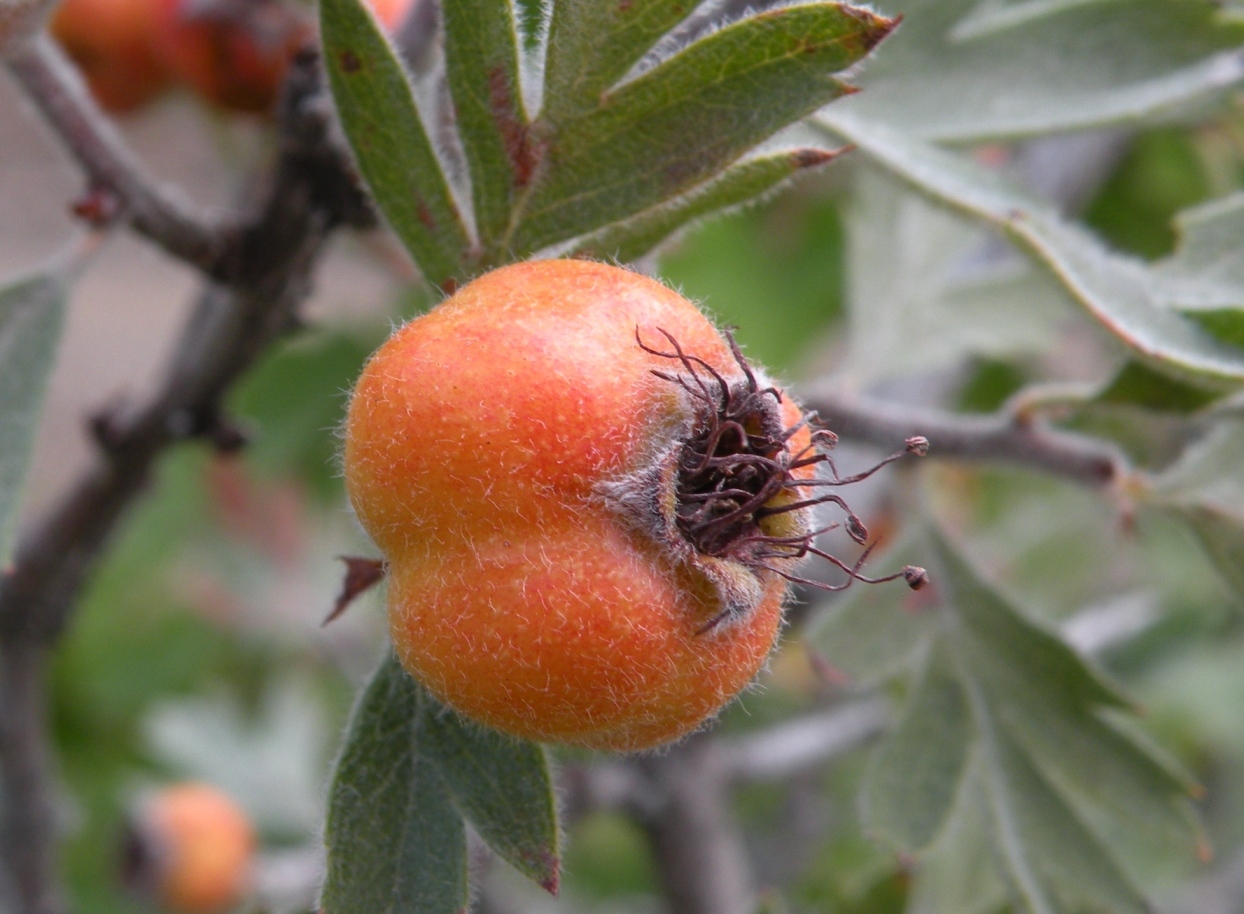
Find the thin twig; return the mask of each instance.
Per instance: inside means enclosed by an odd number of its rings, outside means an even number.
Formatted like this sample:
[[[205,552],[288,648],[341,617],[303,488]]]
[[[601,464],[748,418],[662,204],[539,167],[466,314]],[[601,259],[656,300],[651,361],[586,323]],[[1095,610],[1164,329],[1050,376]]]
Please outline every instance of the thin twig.
[[[1009,414],[973,416],[864,398],[822,385],[804,391],[804,404],[817,413],[842,440],[870,444],[885,449],[900,448],[906,439],[919,434],[931,442],[928,457],[977,462],[1007,463],[1033,469],[1091,487],[1110,487],[1128,472],[1128,461],[1116,447],[1089,437],[1055,429],[1036,420],[1019,422]]]
[[[729,807],[727,778],[710,736],[700,733],[662,755],[638,760],[635,766],[646,774],[656,793],[663,801],[656,812],[636,816],[652,843],[658,875],[670,907],[681,914],[751,914],[756,908],[756,892],[742,832]]]
[[[868,697],[841,704],[821,713],[804,716],[769,728],[753,735],[720,741],[716,748],[724,775],[732,783],[746,783],[784,779],[818,767],[839,756],[866,743],[883,732],[890,721],[889,703],[878,697]]]
[[[27,914],[58,914],[64,909],[55,873],[55,852],[57,841],[47,717],[45,686],[46,654],[34,644],[0,643],[0,806],[4,812],[0,822],[0,855],[9,873],[12,910]]]
[[[77,70],[53,40],[44,32],[11,51],[4,63],[86,172],[94,188],[114,194],[128,222],[140,233],[153,240],[172,255],[203,270],[206,275],[219,276],[231,238],[230,230],[210,223],[185,204],[165,192],[148,174],[92,97]]]

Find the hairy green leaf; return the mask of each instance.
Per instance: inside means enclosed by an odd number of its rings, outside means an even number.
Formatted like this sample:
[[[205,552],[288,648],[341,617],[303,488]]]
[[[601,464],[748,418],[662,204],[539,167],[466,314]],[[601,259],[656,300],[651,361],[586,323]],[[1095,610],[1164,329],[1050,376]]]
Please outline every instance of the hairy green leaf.
[[[967,595],[955,592],[955,609],[967,624],[954,637],[959,658],[1006,730],[1046,779],[1058,787],[1067,798],[1091,807],[1122,827],[1137,829],[1155,841],[1164,839],[1191,851],[1199,839],[1186,802],[1192,786],[1163,758],[1114,725],[1101,712],[1116,702],[1116,695],[1100,690],[1100,684],[1070,649],[1052,635],[1034,627],[1025,633],[1011,622],[1029,623],[999,603],[992,604],[981,592]],[[991,631],[980,625],[988,617]],[[1008,626],[994,626],[1004,619]]]
[[[42,403],[64,319],[66,292],[63,277],[49,273],[28,277],[0,286],[0,567],[9,560],[20,501],[30,461],[34,438],[41,414]]]
[[[915,889],[916,910],[942,911],[962,894],[945,880],[957,846],[986,844],[997,849],[996,860],[1015,897],[1030,914],[1074,914],[1082,910],[1140,913],[1149,909],[1120,862],[1121,837],[1136,833],[1163,853],[1182,850],[1190,857],[1202,840],[1189,806],[1190,783],[1125,722],[1125,699],[1055,634],[1030,620],[984,582],[936,531],[929,531],[924,547],[938,606],[924,611],[936,624],[926,627],[925,668],[914,685],[903,717],[873,758],[862,797],[868,824],[900,849],[929,855],[934,869],[926,885]],[[978,873],[974,880],[985,886],[991,880]]]
[[[1244,420],[1231,419],[1219,422],[1202,439],[1186,449],[1176,462],[1153,480],[1155,502],[1173,512],[1188,524],[1202,544],[1207,556],[1236,596],[1244,603],[1244,476],[1241,472],[1241,455],[1244,451]]]
[[[953,38],[960,41],[976,38],[1025,25],[1074,7],[1095,3],[1110,2],[1110,0],[978,0],[975,6],[955,26],[951,32]]]
[[[1034,135],[1146,118],[1183,109],[1244,79],[1244,60],[1238,52],[1244,28],[1222,22],[1217,4],[1200,0],[1129,0],[1125,2],[1079,2],[1075,0],[1032,0],[1020,4],[971,0],[916,0],[882,7],[903,13],[904,25],[860,78],[861,95],[841,103],[842,113],[880,123],[925,139],[960,142]]]
[[[1174,255],[1155,265],[1156,296],[1195,320],[1216,337],[1237,347],[1244,347],[1244,242],[1244,193],[1237,193],[1179,214],[1175,223],[1181,242]]]
[[[470,171],[475,218],[481,242],[487,248],[505,233],[516,197],[530,183],[536,162],[519,81],[518,44],[513,7],[508,0],[455,0],[442,6],[445,32],[446,69],[460,138]]]
[[[321,0],[320,17],[326,67],[340,119],[360,169],[377,204],[428,280],[439,286],[459,274],[471,243],[438,159],[421,120],[405,71],[375,18],[359,0]]]
[[[1131,350],[1134,357],[1158,369],[1196,383],[1222,386],[1244,384],[1244,350],[1221,341],[1175,309],[1159,290],[1169,287],[1154,270],[1141,262],[1113,252],[1088,231],[1061,218],[1052,208],[1024,193],[1004,179],[961,156],[934,147],[893,130],[831,109],[820,118],[837,135],[844,136],[870,157],[934,199],[1004,230],[1052,270],[1063,285],[1107,331]]]
[[[559,884],[559,858],[557,821],[548,761],[543,748],[467,721],[452,711],[429,701],[420,749],[435,762],[462,813],[497,854],[555,895]]]
[[[968,704],[945,648],[935,647],[896,728],[874,752],[860,796],[866,825],[908,854],[929,846],[949,815],[964,773],[972,737]]]
[[[1008,885],[997,864],[996,847],[990,825],[978,751],[973,751],[956,802],[935,843],[921,855],[911,889],[907,914],[1000,914],[1007,909]]]
[[[940,636],[956,660],[960,684],[969,701],[975,732],[979,735],[989,807],[1009,878],[1031,911],[1059,912],[1097,904],[1113,911],[1143,911],[1148,909],[1099,832],[1108,829],[1135,829],[1167,847],[1192,851],[1201,839],[1188,805],[1190,785],[1158,753],[1105,717],[1107,709],[1126,707],[1118,692],[1092,671],[1060,638],[1025,618],[977,576],[947,542],[934,534],[932,566],[943,595],[946,626]]]
[[[1029,914],[1063,914],[1094,908],[1118,914],[1148,914],[1152,910],[1102,842],[1091,833],[1066,802],[1043,777],[993,716],[993,710],[984,698],[974,700],[974,719],[980,732],[990,823],[1010,883]]]
[[[545,73],[545,104],[540,117],[556,125],[598,106],[602,95],[624,76],[658,40],[682,20],[694,5],[684,0],[561,0],[553,5]]]
[[[708,215],[719,214],[733,207],[757,200],[798,174],[833,160],[838,153],[817,149],[796,149],[754,159],[732,166],[718,177],[673,202],[652,208],[590,237],[575,247],[575,255],[626,262],[634,261],[651,251],[677,231],[695,220]]]
[[[715,32],[602,98],[594,111],[560,126],[543,147],[539,176],[524,206],[511,246],[515,253],[533,251],[640,213],[701,183],[773,133],[849,90],[831,75],[859,60],[894,27],[894,22],[860,9],[826,3],[811,3],[761,13]]]
[[[320,908],[327,914],[465,914],[468,901],[465,827],[437,765],[420,751],[420,727],[429,700],[390,653],[368,685],[354,711],[330,790],[325,835],[328,861]]]
[[[810,619],[803,636],[809,646],[835,670],[856,686],[869,686],[908,669],[927,645],[935,619],[928,610],[931,591],[897,593],[892,588],[856,586],[844,594],[823,612]],[[871,566],[889,569],[924,560],[915,536],[905,536],[895,547],[872,559]]]

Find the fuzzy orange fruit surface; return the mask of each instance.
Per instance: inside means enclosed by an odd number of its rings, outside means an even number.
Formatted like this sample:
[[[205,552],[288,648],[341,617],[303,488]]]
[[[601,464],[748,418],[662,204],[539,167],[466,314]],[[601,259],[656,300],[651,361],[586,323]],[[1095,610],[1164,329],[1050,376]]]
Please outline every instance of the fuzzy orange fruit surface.
[[[102,107],[113,112],[130,112],[142,107],[169,86],[170,76],[157,49],[157,36],[161,14],[160,0],[62,0],[51,22],[51,31],[82,71],[93,94]]]
[[[200,783],[184,783],[167,788],[154,795],[144,804],[138,825],[148,859],[145,864],[151,871],[144,876],[162,906],[180,914],[213,914],[231,909],[241,901],[249,887],[256,839],[253,827],[248,817],[232,798],[214,786]]]
[[[357,516],[387,558],[390,625],[395,650],[405,668],[444,702],[475,720],[523,737],[614,750],[639,750],[671,741],[699,726],[749,683],[764,663],[778,632],[788,576],[813,545],[812,480],[822,459],[819,439],[794,401],[774,387],[692,303],[656,281],[616,267],[583,261],[549,260],[504,267],[471,282],[434,310],[399,329],[369,361],[349,401],[343,470]]]

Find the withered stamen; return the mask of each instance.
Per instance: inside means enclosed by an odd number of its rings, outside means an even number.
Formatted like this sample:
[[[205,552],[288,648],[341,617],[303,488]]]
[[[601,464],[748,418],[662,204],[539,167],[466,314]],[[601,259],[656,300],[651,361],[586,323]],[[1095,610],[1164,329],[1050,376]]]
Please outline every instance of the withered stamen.
[[[704,359],[687,353],[670,332],[657,328],[672,348],[671,352],[647,346],[636,329],[637,344],[648,354],[679,362],[682,372],[651,370],[653,375],[676,385],[704,408],[679,458],[675,520],[680,534],[702,555],[734,560],[757,572],[771,572],[789,581],[829,591],[843,590],[853,582],[879,583],[902,578],[915,590],[928,581],[925,571],[910,565],[895,574],[874,578],[860,572],[877,542],[867,543],[868,530],[842,497],[832,492],[780,502],[784,492],[799,496],[807,489],[846,486],[863,480],[904,455],[927,453],[928,441],[919,437],[906,440],[904,450],[886,457],[870,469],[843,478],[826,450],[837,444],[837,436],[822,425],[814,412],[806,412],[787,428],[780,415],[781,393],[776,387],[763,387],[730,332],[724,334],[742,377],[729,381]],[[775,532],[770,519],[815,509],[824,504],[836,504],[846,515],[845,524],[837,522],[791,535],[789,524]],[[770,562],[792,562],[810,555],[821,558],[847,573],[846,582],[831,584],[797,576]],[[852,565],[816,547],[816,537],[840,527],[865,549]],[[824,464],[830,475],[809,479],[797,477],[794,472]],[[793,454],[789,442],[804,429],[809,430],[809,443]],[[729,610],[710,621],[700,632],[709,631],[729,615]]]

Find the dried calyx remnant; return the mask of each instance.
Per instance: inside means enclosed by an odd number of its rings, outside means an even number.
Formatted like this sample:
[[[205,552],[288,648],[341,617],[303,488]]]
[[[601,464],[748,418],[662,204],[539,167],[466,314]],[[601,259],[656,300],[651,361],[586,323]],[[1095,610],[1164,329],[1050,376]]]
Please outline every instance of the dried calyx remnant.
[[[816,413],[804,412],[796,423],[787,426],[783,418],[782,391],[758,377],[729,333],[725,334],[742,375],[729,380],[704,360],[684,351],[672,334],[660,330],[672,349],[652,348],[636,335],[640,347],[650,354],[680,364],[680,371],[653,370],[652,374],[681,388],[690,397],[697,414],[677,461],[675,524],[680,534],[701,556],[738,562],[754,572],[764,571],[824,590],[842,590],[856,581],[878,583],[903,578],[912,589],[919,589],[929,580],[926,570],[914,565],[882,577],[867,577],[860,572],[873,547],[864,524],[838,493],[822,491],[857,483],[906,454],[925,455],[929,445],[923,437],[908,438],[903,449],[859,474],[841,476],[828,452],[838,441],[833,432],[818,425]],[[848,563],[816,546],[818,536],[842,525],[856,543],[866,547],[855,563]],[[785,569],[808,556],[816,556],[833,564],[848,575],[842,583],[832,584],[800,577]],[[814,508],[831,502],[846,512],[846,520],[816,527],[812,521]]]

